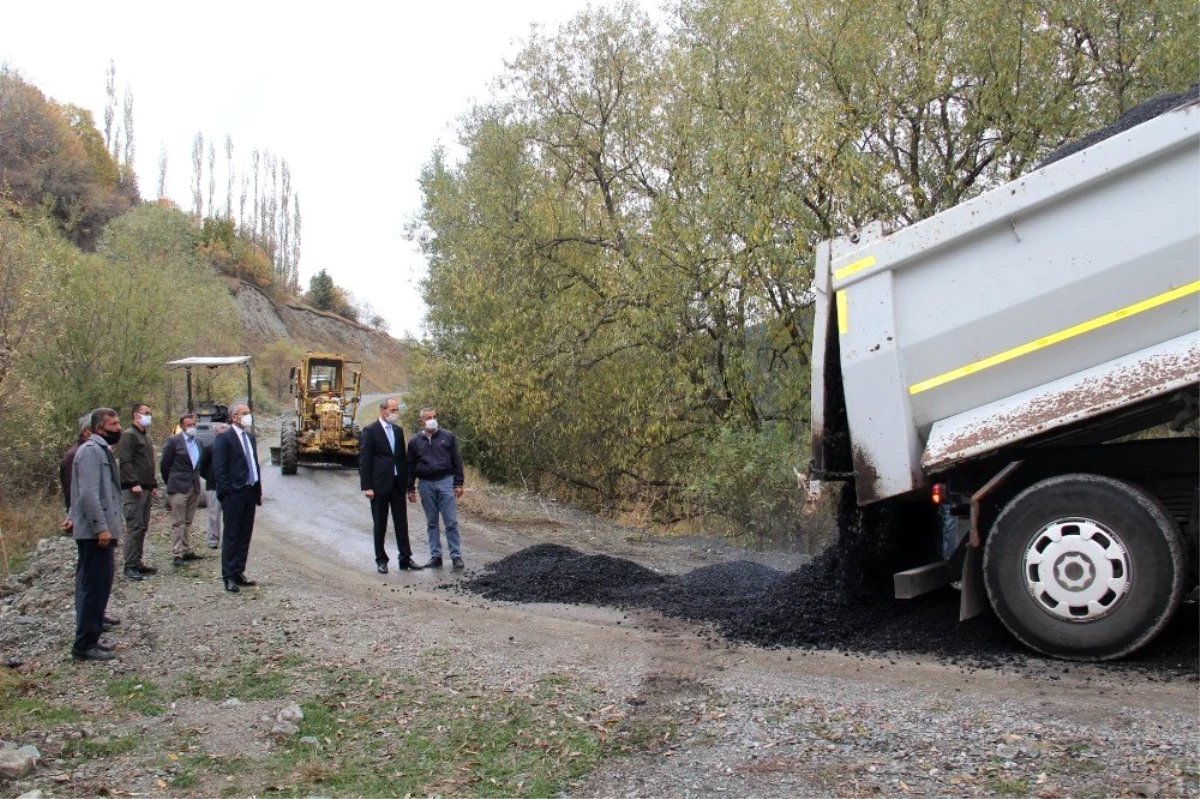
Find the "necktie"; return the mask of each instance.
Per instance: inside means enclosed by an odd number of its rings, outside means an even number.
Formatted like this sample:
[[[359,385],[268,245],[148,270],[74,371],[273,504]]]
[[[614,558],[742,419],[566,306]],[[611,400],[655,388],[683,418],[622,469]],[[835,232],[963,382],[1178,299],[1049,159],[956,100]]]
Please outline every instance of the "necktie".
[[[255,460],[250,446],[248,433],[242,432],[241,434],[242,442],[247,463],[248,475],[247,485],[255,485],[258,481],[258,477],[255,466]]]
[[[391,424],[385,422],[384,426],[391,450],[394,456],[396,451],[395,440],[395,433]],[[398,475],[398,467],[394,465],[393,470],[394,475]]]

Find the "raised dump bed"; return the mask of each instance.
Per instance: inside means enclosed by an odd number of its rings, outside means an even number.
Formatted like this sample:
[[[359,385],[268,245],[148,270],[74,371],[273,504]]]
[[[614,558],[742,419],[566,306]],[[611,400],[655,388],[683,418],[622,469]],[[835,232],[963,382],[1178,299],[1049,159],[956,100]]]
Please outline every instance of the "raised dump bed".
[[[887,236],[879,224],[820,246],[816,274],[817,312],[813,363],[814,477],[853,480],[860,503],[903,502],[935,492],[959,521],[945,560],[897,579],[901,592],[911,595],[957,578],[964,582],[964,614],[976,609],[981,572],[993,607],[1016,636],[1040,651],[1068,657],[1117,657],[1143,644],[1163,626],[1195,579],[1197,449],[1195,437],[1148,444],[1116,440],[1167,423],[1194,423],[1200,377],[1200,107],[1194,99],[970,201]]]

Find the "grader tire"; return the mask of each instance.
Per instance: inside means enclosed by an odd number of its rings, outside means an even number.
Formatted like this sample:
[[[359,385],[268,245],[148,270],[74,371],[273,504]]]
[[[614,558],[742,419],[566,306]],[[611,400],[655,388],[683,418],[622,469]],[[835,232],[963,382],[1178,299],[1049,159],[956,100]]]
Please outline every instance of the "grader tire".
[[[289,423],[284,425],[281,434],[280,458],[281,474],[286,475],[293,475],[297,473],[299,457],[298,452],[297,432],[294,424]]]

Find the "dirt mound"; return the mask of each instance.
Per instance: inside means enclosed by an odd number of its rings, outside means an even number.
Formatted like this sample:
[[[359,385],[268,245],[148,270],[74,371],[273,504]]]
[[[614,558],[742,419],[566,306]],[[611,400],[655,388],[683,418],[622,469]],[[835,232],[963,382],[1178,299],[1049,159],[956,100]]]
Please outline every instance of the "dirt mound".
[[[1128,110],[1113,123],[1099,130],[1092,132],[1073,142],[1068,143],[1054,152],[1036,167],[1041,168],[1071,155],[1118,134],[1126,130],[1184,105],[1200,101],[1200,84],[1195,84],[1183,93],[1160,95]]]
[[[523,550],[497,562],[484,574],[471,580],[472,590],[489,598],[517,601],[554,602],[572,604],[620,604],[626,599],[664,581],[664,576],[629,561],[605,555],[587,555],[563,546],[554,544],[541,544]]]
[[[881,583],[871,580],[848,593],[846,559],[836,548],[788,574],[745,560],[701,568],[681,575],[660,575],[628,560],[599,555],[588,555],[562,545],[544,544],[522,550],[490,565],[482,574],[462,584],[464,589],[490,598],[519,602],[556,602],[653,609],[668,616],[710,623],[727,639],[772,648],[783,647],[844,651],[849,654],[902,653],[927,656],[972,667],[1021,667],[1036,657],[1023,651],[992,614],[987,613],[966,622],[958,622],[958,592],[947,589],[913,600],[895,600]],[[1165,633],[1134,658],[1108,665],[1114,670],[1137,669],[1157,678],[1197,678],[1200,643],[1196,635],[1197,607],[1185,606]]]

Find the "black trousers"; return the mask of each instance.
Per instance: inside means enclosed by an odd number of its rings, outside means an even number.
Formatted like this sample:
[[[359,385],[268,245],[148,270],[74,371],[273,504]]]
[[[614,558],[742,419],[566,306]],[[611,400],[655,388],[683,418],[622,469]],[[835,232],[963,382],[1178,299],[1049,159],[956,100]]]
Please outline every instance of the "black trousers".
[[[408,531],[405,495],[402,491],[393,491],[386,494],[376,493],[370,500],[373,522],[375,557],[377,563],[387,563],[389,559],[385,547],[389,509],[391,513],[400,561],[411,558],[412,554]]]
[[[224,529],[221,547],[222,579],[233,578],[243,574],[246,566],[257,506],[258,492],[256,488],[248,486],[226,492],[221,502]]]
[[[73,650],[81,653],[93,648],[98,644],[102,631],[103,622],[113,583],[115,541],[111,541],[106,547],[100,547],[95,539],[77,539],[78,558],[75,578],[75,599],[77,622]]]

